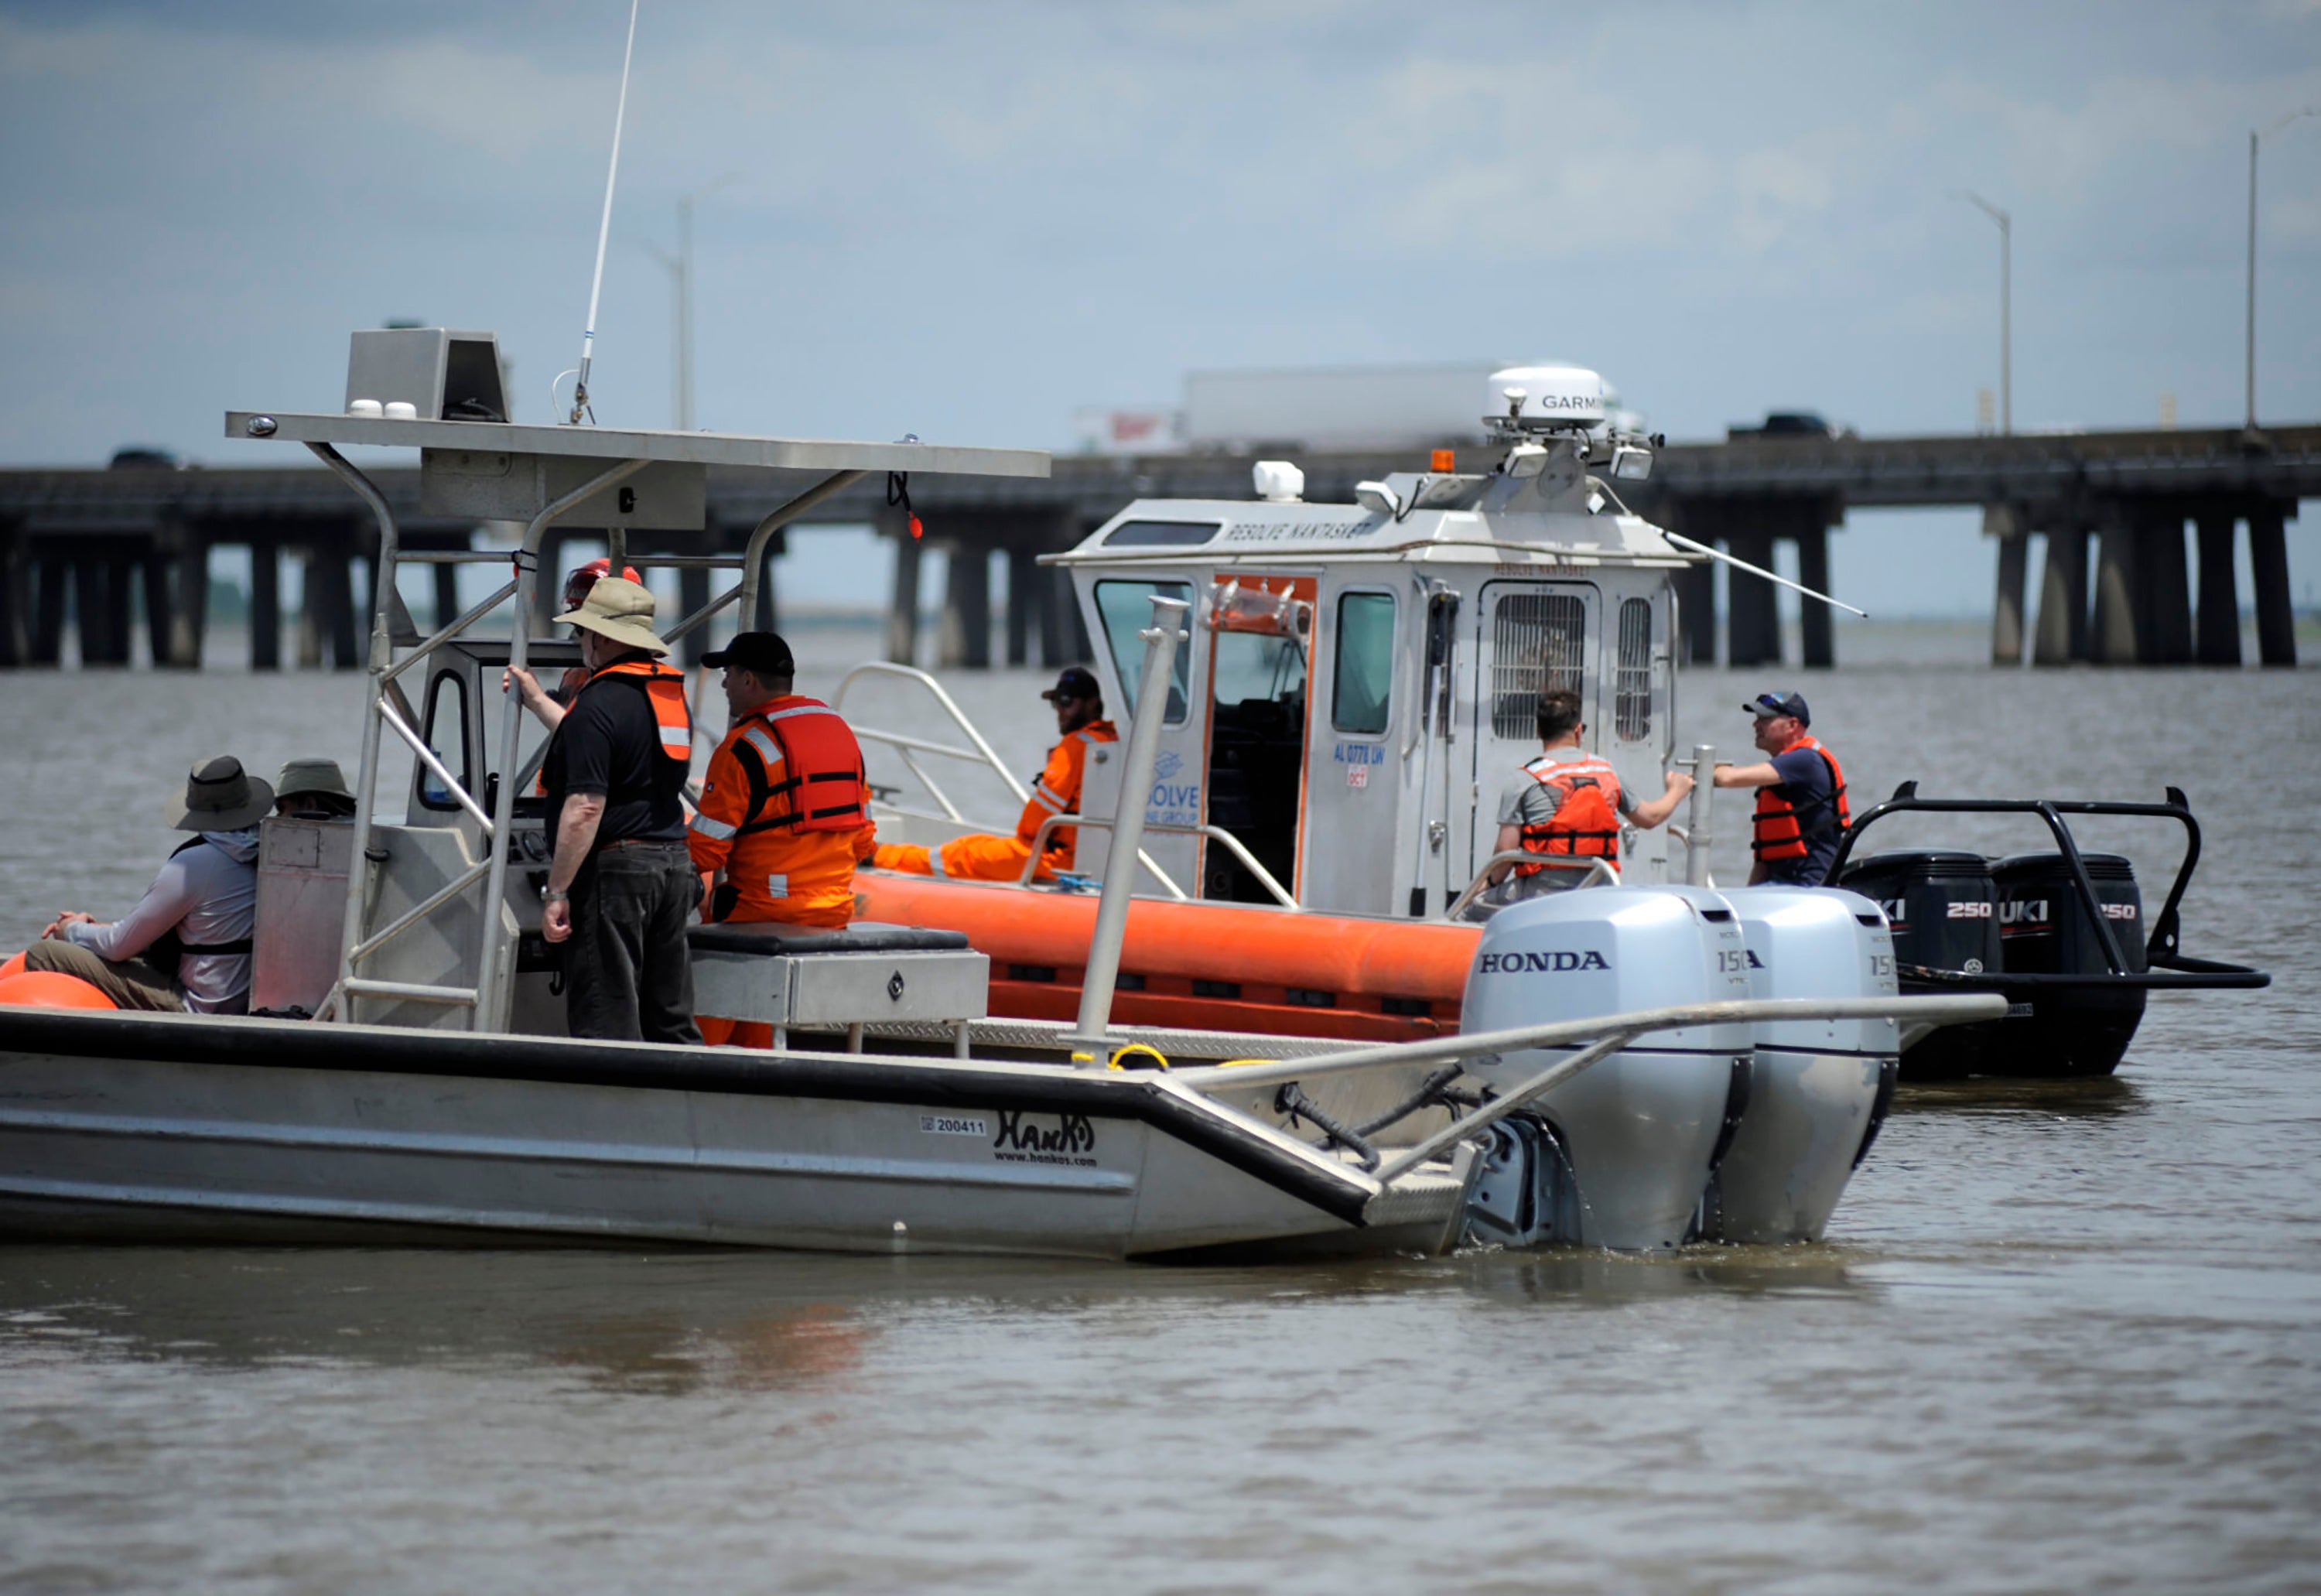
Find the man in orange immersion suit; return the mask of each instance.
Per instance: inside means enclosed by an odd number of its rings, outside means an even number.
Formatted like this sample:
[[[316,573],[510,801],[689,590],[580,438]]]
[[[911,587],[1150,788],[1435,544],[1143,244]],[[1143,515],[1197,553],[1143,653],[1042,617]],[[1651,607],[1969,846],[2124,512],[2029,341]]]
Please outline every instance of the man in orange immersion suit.
[[[936,850],[912,844],[880,844],[871,862],[879,868],[963,880],[1012,881],[1020,880],[1042,824],[1051,816],[1077,813],[1089,751],[1095,744],[1118,742],[1117,729],[1104,718],[1099,686],[1091,671],[1075,665],[1062,670],[1054,688],[1040,695],[1054,707],[1060,739],[1033,785],[1013,837],[975,833],[955,838]],[[1060,827],[1051,833],[1034,879],[1052,880],[1056,871],[1072,869],[1076,850],[1076,828]]]
[[[773,633],[744,633],[723,651],[704,655],[705,664],[722,667],[732,728],[712,756],[699,807],[687,834],[694,865],[724,879],[709,892],[704,918],[720,922],[778,921],[806,927],[843,928],[853,913],[853,871],[875,845],[875,825],[868,813],[869,792],[860,745],[842,716],[819,701],[793,694],[794,660],[787,643]],[[769,1047],[770,1026],[701,1016],[697,1020],[708,1042]]]

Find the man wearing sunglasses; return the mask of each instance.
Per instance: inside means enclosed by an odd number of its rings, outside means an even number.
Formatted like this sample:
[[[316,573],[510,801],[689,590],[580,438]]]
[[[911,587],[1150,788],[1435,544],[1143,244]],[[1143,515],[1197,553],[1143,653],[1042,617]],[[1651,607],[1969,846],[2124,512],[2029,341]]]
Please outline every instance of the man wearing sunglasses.
[[[1766,692],[1743,707],[1754,716],[1754,743],[1770,760],[1755,765],[1719,767],[1715,773],[1716,787],[1758,789],[1752,834],[1752,866],[1748,883],[1821,886],[1851,820],[1843,771],[1834,755],[1809,734],[1809,710],[1801,694]]]

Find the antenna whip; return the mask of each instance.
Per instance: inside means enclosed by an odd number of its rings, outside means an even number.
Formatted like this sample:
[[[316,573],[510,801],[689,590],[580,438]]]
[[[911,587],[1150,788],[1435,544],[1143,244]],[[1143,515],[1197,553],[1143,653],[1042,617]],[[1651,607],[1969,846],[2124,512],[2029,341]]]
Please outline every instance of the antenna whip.
[[[581,357],[569,424],[578,424],[589,411],[587,388],[617,171],[638,10],[640,0],[633,0],[616,112],[611,155]]]

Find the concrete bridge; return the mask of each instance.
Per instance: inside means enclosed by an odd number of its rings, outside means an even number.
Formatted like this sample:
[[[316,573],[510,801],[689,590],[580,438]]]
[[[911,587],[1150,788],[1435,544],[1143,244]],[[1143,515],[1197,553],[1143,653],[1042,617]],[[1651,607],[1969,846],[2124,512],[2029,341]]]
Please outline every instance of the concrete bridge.
[[[1769,569],[1778,543],[1795,543],[1801,581],[1826,587],[1827,536],[1851,506],[1980,506],[1999,547],[1991,643],[1994,662],[2064,663],[2241,663],[2234,538],[2247,528],[2262,662],[2295,663],[2284,527],[2301,498],[2321,497],[2321,426],[1871,439],[1774,435],[1664,448],[1651,480],[1625,496],[1634,509]],[[376,531],[337,479],[318,467],[216,468],[126,464],[109,469],[0,470],[0,667],[56,664],[70,605],[85,662],[127,663],[135,597],[141,596],[154,661],[186,668],[201,661],[209,549],[221,543],[250,549],[252,660],[260,670],[281,666],[280,560],[304,562],[305,599],[294,643],[300,663],[356,667],[369,596],[355,594],[354,564],[373,555]],[[1051,479],[930,479],[910,485],[926,543],[907,536],[905,514],[875,479],[817,508],[812,522],[872,524],[897,544],[887,651],[906,659],[916,650],[923,547],[951,550],[937,652],[944,665],[974,668],[993,663],[989,553],[1010,561],[1004,659],[1051,665],[1086,658],[1088,643],[1058,578],[1037,565],[1138,497],[1247,497],[1252,458],[1217,453],[1133,458],[1059,456]],[[733,551],[787,489],[711,474],[705,530],[651,536],[651,546],[682,554]],[[1773,587],[1736,571],[1729,580],[1725,657],[1735,666],[1779,663],[1781,647]],[[1309,498],[1351,502],[1354,483],[1424,462],[1425,447],[1390,453],[1318,454],[1276,449],[1305,468]],[[470,547],[479,529],[422,515],[416,466],[375,470],[414,549]],[[1709,572],[1690,574],[1683,604],[1688,656],[1712,661],[1718,654]],[[1804,606],[1803,665],[1835,662],[1827,610]],[[2027,555],[2033,532],[2047,540],[2034,620]],[[456,608],[452,566],[437,566],[435,606],[446,617]],[[563,543],[586,529],[551,531],[542,565],[560,569]],[[708,571],[680,572],[688,602],[706,597]],[[2198,609],[2187,562],[2187,524],[2196,529]],[[758,621],[775,620],[769,573]]]

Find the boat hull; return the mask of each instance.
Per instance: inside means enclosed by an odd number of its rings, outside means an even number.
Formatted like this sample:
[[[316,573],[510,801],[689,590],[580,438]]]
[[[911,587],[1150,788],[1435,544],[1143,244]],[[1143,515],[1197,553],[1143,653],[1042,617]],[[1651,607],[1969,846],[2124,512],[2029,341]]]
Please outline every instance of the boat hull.
[[[1428,1248],[1456,1229],[1457,1188],[1385,1194],[1334,1161],[1163,1080],[1026,1066],[833,1055],[780,1055],[205,1018],[19,1012],[0,1017],[0,1235],[12,1239],[441,1241],[456,1245],[709,1245],[858,1252],[965,1252],[1121,1259],[1215,1246]]]

